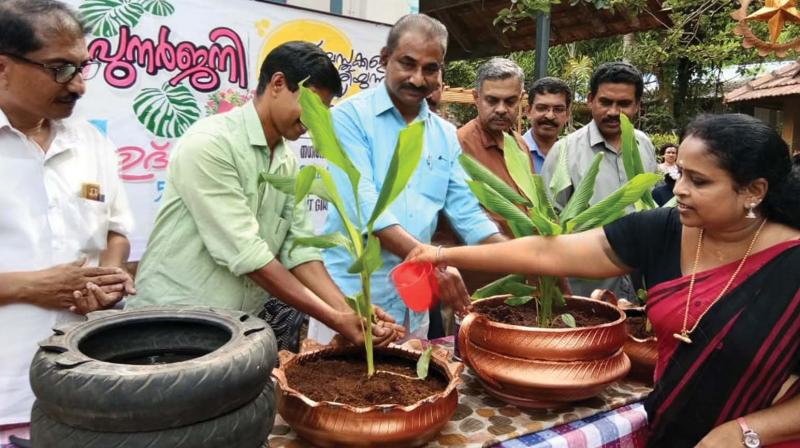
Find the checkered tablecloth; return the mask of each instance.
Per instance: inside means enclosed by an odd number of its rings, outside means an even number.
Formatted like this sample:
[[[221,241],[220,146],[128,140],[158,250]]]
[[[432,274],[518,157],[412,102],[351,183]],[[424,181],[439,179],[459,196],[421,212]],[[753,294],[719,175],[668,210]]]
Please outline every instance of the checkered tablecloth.
[[[594,447],[611,448],[634,448],[646,446],[647,426],[647,415],[641,402],[637,402],[614,410],[588,417],[579,420],[503,442],[497,445],[498,448],[590,448]]]

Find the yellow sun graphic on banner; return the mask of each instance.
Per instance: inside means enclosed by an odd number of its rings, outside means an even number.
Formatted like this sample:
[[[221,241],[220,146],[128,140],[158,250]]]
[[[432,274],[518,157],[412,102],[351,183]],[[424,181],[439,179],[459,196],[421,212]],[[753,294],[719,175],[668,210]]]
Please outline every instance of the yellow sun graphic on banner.
[[[334,26],[320,21],[303,19],[287,21],[270,30],[270,22],[266,20],[256,21],[256,26],[260,35],[264,40],[255,69],[256,74],[254,79],[258,79],[258,74],[261,65],[269,52],[283,43],[297,40],[311,42],[320,46],[324,52],[342,55],[346,58],[350,57],[353,48],[349,37]],[[356,93],[360,90],[359,85],[352,85],[345,96],[349,96]],[[338,70],[340,64],[335,62]]]

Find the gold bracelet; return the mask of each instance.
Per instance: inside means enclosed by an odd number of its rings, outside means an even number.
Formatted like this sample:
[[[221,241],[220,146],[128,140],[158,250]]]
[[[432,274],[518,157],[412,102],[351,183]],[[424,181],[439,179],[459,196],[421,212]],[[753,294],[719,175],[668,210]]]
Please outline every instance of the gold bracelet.
[[[442,245],[438,245],[437,247],[435,259],[436,263],[434,264],[439,265],[444,264],[443,261],[443,247]]]

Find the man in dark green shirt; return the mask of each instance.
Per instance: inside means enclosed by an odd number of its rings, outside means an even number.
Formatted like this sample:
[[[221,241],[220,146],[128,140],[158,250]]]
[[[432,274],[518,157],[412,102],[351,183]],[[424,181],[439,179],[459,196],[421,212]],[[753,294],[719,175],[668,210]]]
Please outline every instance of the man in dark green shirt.
[[[181,139],[171,157],[163,206],[160,210],[136,279],[138,295],[127,303],[131,307],[169,304],[204,305],[259,313],[267,299],[265,291],[289,305],[322,321],[351,341],[358,343],[362,340],[359,318],[347,305],[345,297],[329,276],[317,249],[304,247],[289,251],[295,238],[313,236],[313,230],[304,201],[295,206],[293,198],[258,180],[261,173],[296,176],[299,169],[298,159],[283,140],[297,140],[306,130],[300,120],[299,82],[307,78],[305,85],[318,94],[326,104],[343,91],[338,72],[324,52],[309,42],[288,42],[271,51],[262,65],[255,100],[224,114],[208,117],[195,124]],[[400,329],[388,324],[375,327],[375,336],[381,344],[394,340]],[[377,316],[387,322],[390,318],[379,310]]]

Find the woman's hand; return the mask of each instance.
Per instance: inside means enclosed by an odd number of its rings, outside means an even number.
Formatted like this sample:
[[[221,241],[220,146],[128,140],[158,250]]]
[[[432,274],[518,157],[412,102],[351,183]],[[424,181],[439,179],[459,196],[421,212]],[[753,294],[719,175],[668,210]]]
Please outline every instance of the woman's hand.
[[[405,260],[407,262],[417,262],[421,263],[428,262],[438,265],[444,261],[440,259],[442,250],[437,247],[425,244],[420,244],[410,251]]]
[[[743,438],[741,429],[736,421],[729,421],[718,426],[711,430],[696,446],[696,448],[723,448],[741,446]]]

